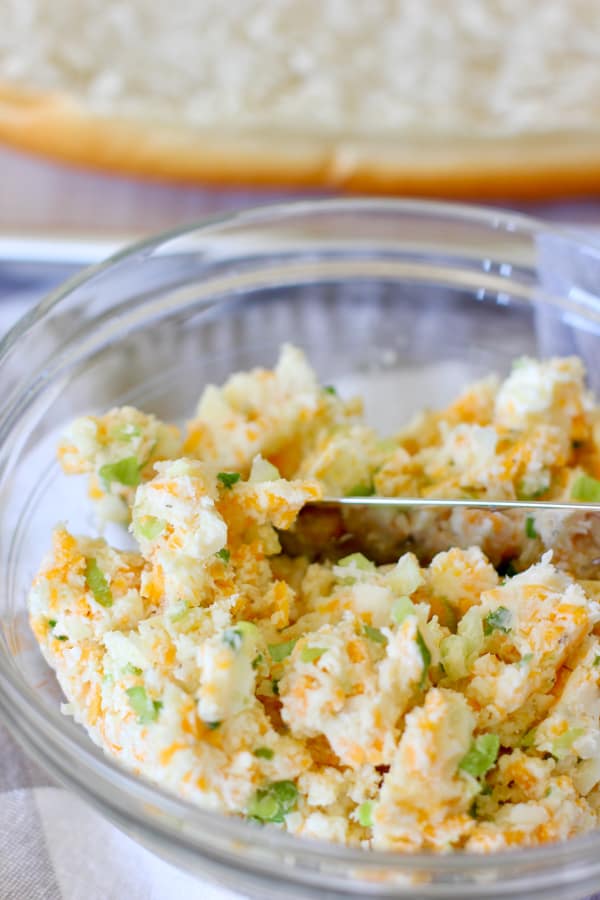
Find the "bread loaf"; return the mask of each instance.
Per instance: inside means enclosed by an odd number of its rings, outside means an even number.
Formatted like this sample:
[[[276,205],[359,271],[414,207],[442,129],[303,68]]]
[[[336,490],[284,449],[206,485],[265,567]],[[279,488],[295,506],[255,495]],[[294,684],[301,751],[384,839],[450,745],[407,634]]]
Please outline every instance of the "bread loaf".
[[[600,189],[600,4],[594,0],[312,0],[171,0],[165,3],[126,0],[4,0],[0,36],[0,140],[74,162],[153,176],[232,183],[303,184],[373,191],[463,196],[544,196]]]

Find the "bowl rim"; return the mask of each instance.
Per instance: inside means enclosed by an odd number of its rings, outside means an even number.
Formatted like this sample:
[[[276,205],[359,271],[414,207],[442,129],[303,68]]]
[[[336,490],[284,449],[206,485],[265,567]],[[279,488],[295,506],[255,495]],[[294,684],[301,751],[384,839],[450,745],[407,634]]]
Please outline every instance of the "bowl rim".
[[[261,829],[243,819],[205,809],[182,799],[141,776],[133,774],[97,748],[85,732],[56,710],[48,708],[22,679],[8,657],[0,651],[0,713],[25,750],[37,756],[43,764],[43,751],[31,740],[33,732],[54,743],[63,755],[66,763],[77,762],[72,773],[57,777],[96,805],[116,811],[121,819],[154,831],[176,845],[186,844],[197,853],[211,849],[203,840],[215,835],[229,843],[260,844],[277,857],[288,879],[295,868],[284,861],[288,854],[315,862],[382,870],[405,874],[417,868],[437,875],[494,869],[505,870],[527,863],[556,869],[557,864],[590,861],[600,847],[600,831],[553,844],[491,853],[484,855],[459,851],[448,855],[429,852],[402,853],[350,847],[298,837],[273,828]],[[402,214],[426,214],[497,229],[499,233],[522,232],[532,235],[539,231],[575,242],[578,249],[589,249],[600,256],[600,235],[596,240],[573,229],[496,207],[429,201],[361,197],[353,198],[312,199],[261,205],[212,216],[147,237],[123,248],[100,263],[85,268],[52,291],[19,320],[0,342],[0,364],[23,336],[75,290],[124,261],[145,255],[162,245],[192,233],[209,234],[233,225],[251,227],[279,216],[300,216],[318,213],[349,213],[382,212]],[[151,820],[141,815],[141,807],[150,805],[164,814]],[[173,825],[171,820],[184,820],[196,828],[195,836]],[[251,867],[253,856],[238,856],[244,868]],[[140,805],[140,814],[131,812],[131,798]],[[48,765],[49,771],[56,775],[56,769]]]
[[[72,292],[100,274],[109,270],[118,264],[178,238],[193,233],[219,232],[221,226],[259,224],[261,220],[284,214],[290,215],[307,214],[318,212],[365,212],[427,213],[431,215],[452,216],[467,223],[494,226],[498,231],[513,232],[518,230],[532,234],[543,228],[544,233],[576,242],[580,248],[586,247],[600,253],[600,231],[596,237],[578,228],[546,221],[541,218],[506,208],[489,205],[415,199],[360,196],[292,200],[275,203],[266,203],[208,216],[198,220],[155,233],[127,245],[106,257],[103,261],[87,266],[64,281],[39,301],[12,326],[0,340],[0,363],[15,342],[44,315],[49,312]]]

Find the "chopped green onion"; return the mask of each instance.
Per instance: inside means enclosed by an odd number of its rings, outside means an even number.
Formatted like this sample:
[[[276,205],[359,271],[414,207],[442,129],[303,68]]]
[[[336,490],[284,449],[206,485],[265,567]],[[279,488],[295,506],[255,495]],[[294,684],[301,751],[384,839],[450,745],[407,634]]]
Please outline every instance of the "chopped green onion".
[[[456,634],[450,634],[440,641],[440,654],[444,671],[451,680],[458,680],[465,677],[468,673],[469,669],[469,653],[466,640],[462,635]]]
[[[138,717],[138,724],[149,724],[157,719],[159,711],[162,706],[161,702],[150,699],[147,694],[144,686],[135,686],[126,690],[131,707]]]
[[[263,822],[283,822],[286,815],[295,808],[298,798],[298,791],[294,782],[286,780],[271,783],[265,788],[258,790],[250,802],[246,814],[251,818]]]
[[[274,696],[279,696],[280,693],[279,688],[279,679],[273,679],[271,683],[272,689]]]
[[[96,601],[102,606],[107,608],[111,607],[113,603],[113,599],[109,584],[104,574],[99,567],[95,558],[86,558],[85,580]]]
[[[359,483],[352,487],[346,494],[347,497],[366,497],[373,496],[375,492],[373,484],[361,484]]]
[[[57,620],[51,619],[48,620],[48,625],[50,629],[52,629],[56,626],[57,622]]]
[[[571,494],[572,498],[579,501],[596,502],[600,502],[600,480],[594,478],[588,475],[584,474],[577,478],[572,487]]]
[[[379,629],[364,623],[363,629],[366,637],[376,643],[383,644],[387,644],[387,639],[385,635]]]
[[[57,635],[56,634],[55,639],[61,641],[66,641],[68,640],[68,636],[66,635]]]
[[[263,659],[263,655],[262,653],[258,653],[256,657],[253,659],[251,664],[253,669],[257,669],[260,664],[262,663]]]
[[[223,634],[223,642],[233,650],[237,651],[241,648],[243,641],[243,636],[242,631],[238,628],[227,628]]]
[[[417,629],[416,642],[420,652],[423,664],[423,669],[419,685],[419,689],[423,689],[431,661],[431,653],[420,631]]]
[[[336,388],[332,385],[327,385],[323,387],[323,391],[329,394],[334,396],[338,394],[337,393]]]
[[[214,721],[205,723],[209,730],[214,730],[218,729],[221,725],[223,721],[217,720]]]
[[[521,739],[520,744],[521,747],[526,749],[533,746],[535,740],[536,732],[536,727],[530,729],[525,733]]]
[[[552,754],[555,758],[560,759],[567,755],[570,751],[575,740],[585,734],[585,728],[572,728],[567,730],[552,741]]]
[[[371,827],[373,824],[373,803],[370,801],[365,801],[358,807],[357,816],[359,824],[364,827]]]
[[[526,520],[525,527],[525,532],[527,537],[531,539],[535,539],[539,537],[535,527],[535,518],[532,516],[528,516]]]
[[[597,666],[600,665],[600,655],[596,655],[593,664],[593,666]]]
[[[215,553],[215,556],[220,559],[223,563],[228,564],[231,557],[231,552],[225,547]]]
[[[273,759],[274,755],[274,751],[270,748],[266,747],[258,747],[253,751],[253,755],[258,758],[263,758],[269,760]]]
[[[99,472],[100,478],[106,483],[117,482],[126,486],[135,487],[140,484],[140,466],[136,456],[130,456],[113,463],[108,463],[100,467]]]
[[[189,601],[183,599],[179,599],[177,604],[172,613],[170,613],[169,617],[172,622],[176,622],[182,620],[187,614],[189,610]]]
[[[395,600],[391,608],[392,617],[397,624],[401,624],[408,616],[416,614],[416,608],[408,596],[403,596]]]
[[[469,750],[459,764],[459,768],[476,778],[485,775],[489,769],[493,767],[497,758],[500,746],[500,740],[498,735],[489,733],[478,736],[473,742]]]
[[[485,636],[491,635],[494,630],[498,630],[504,633],[510,632],[512,617],[511,613],[505,606],[501,606],[491,612],[484,618],[484,632]]]
[[[257,456],[253,461],[250,474],[248,479],[249,483],[260,483],[272,481],[280,479],[281,475],[276,466],[260,456]]]
[[[141,675],[143,670],[139,667],[135,666],[131,663],[127,663],[123,669],[123,673],[126,674]]]
[[[239,472],[220,472],[217,474],[217,478],[226,489],[230,489],[240,480],[241,476]]]
[[[517,498],[520,500],[533,500],[538,499],[544,495],[548,490],[550,486],[550,482],[549,482],[532,492],[527,492],[524,487],[524,485],[519,486],[517,490]]]
[[[354,567],[363,571],[372,571],[375,569],[375,565],[370,561],[360,552],[356,552],[340,559],[337,564],[339,567]]]
[[[166,524],[164,520],[151,516],[143,516],[137,523],[136,531],[145,539],[151,541],[155,540],[164,529]]]
[[[269,644],[268,647],[269,652],[272,658],[275,662],[280,662],[291,654],[297,642],[297,639],[293,639],[289,641],[277,644]]]
[[[327,648],[312,647],[304,646],[301,651],[300,655],[301,661],[306,663],[310,663],[314,662],[320,658],[323,654],[327,652]]]
[[[113,438],[124,441],[130,441],[132,438],[141,436],[141,430],[138,426],[131,424],[123,424],[112,429],[110,433]]]

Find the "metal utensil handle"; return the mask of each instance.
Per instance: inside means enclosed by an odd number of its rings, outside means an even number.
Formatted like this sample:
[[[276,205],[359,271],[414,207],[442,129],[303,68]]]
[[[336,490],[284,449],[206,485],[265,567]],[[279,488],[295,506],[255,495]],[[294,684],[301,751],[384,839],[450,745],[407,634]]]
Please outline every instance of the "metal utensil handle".
[[[341,498],[325,497],[310,505],[329,506],[360,506],[374,508],[411,508],[415,507],[424,508],[465,508],[494,510],[517,509],[542,511],[546,510],[565,511],[587,511],[600,512],[600,503],[587,502],[533,501],[514,500],[460,499],[368,496],[370,497],[345,497]]]

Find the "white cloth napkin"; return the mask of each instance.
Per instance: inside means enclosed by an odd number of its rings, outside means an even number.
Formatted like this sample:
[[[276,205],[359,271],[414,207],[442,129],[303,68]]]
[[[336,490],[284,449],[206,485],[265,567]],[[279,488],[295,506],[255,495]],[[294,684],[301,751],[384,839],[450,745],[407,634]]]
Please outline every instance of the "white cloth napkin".
[[[240,896],[182,873],[124,835],[78,798],[52,783],[46,774],[28,760],[0,725],[0,897],[5,900],[139,900],[241,900]]]

